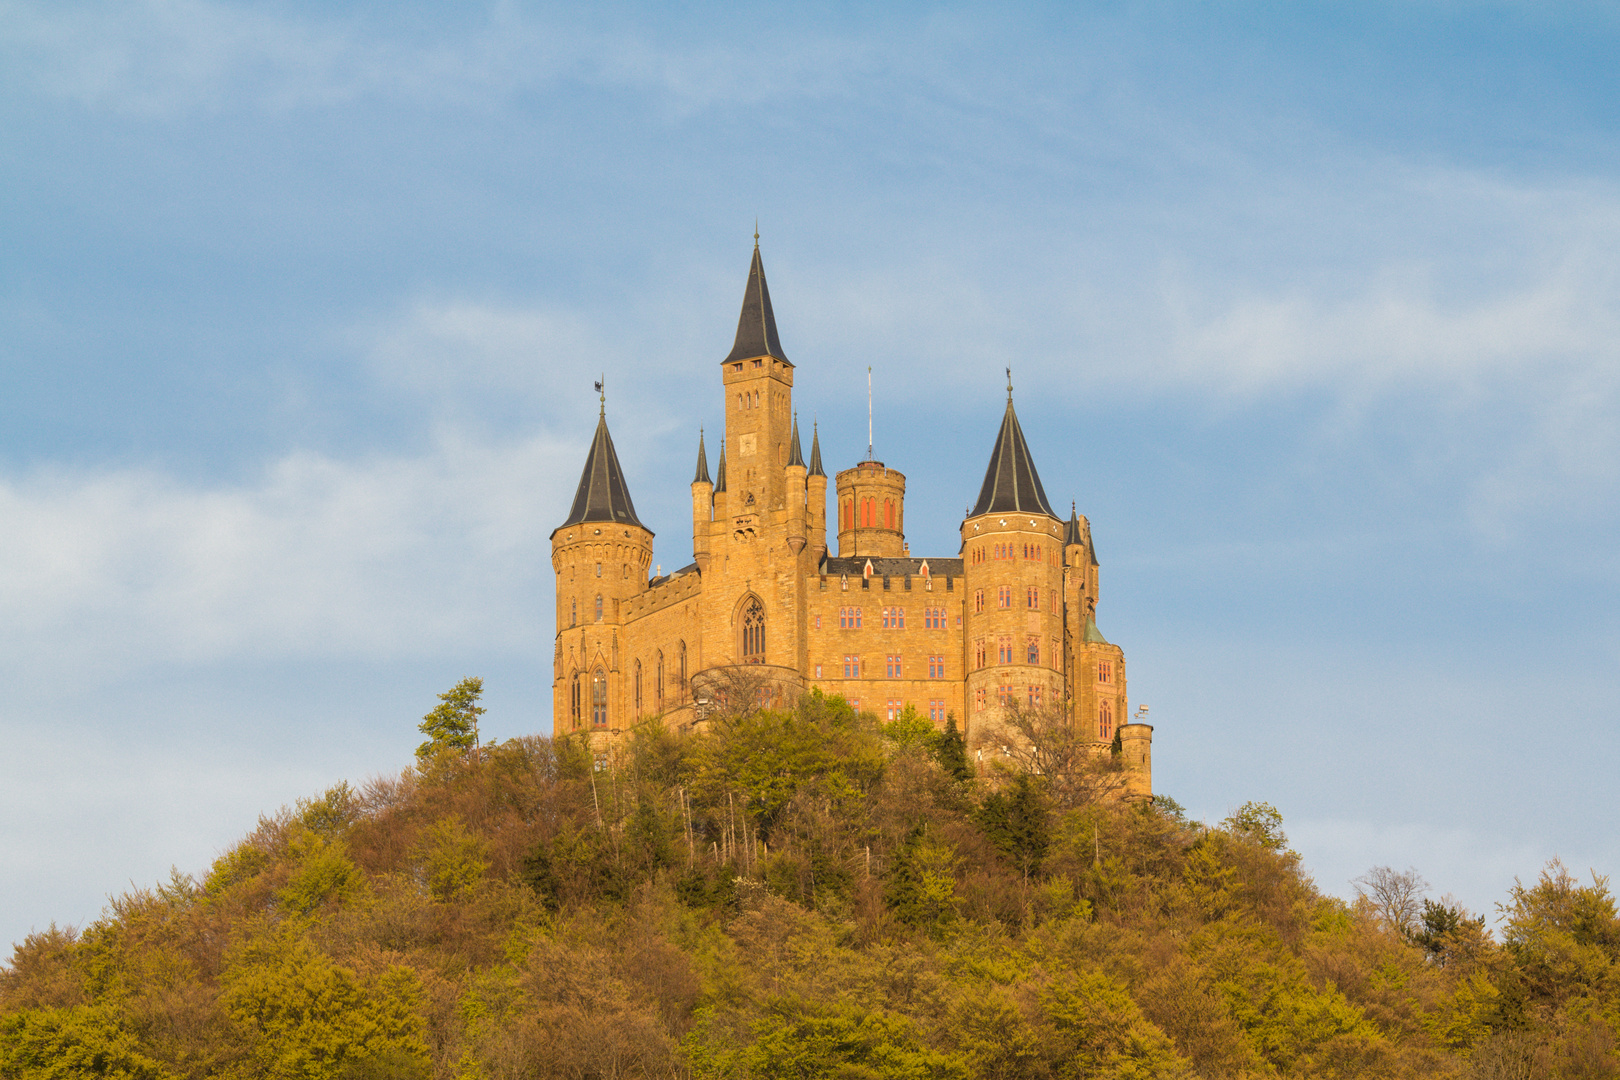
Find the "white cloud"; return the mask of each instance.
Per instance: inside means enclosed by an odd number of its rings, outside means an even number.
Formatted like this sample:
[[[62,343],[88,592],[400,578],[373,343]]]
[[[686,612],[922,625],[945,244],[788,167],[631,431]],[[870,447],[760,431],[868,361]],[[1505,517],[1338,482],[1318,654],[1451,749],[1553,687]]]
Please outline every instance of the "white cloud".
[[[430,653],[475,637],[494,648],[530,647],[549,629],[549,527],[553,509],[565,501],[572,483],[557,463],[579,461],[583,449],[546,436],[505,444],[474,443],[447,432],[429,454],[416,458],[379,458],[346,463],[306,452],[286,455],[252,483],[212,488],[187,487],[153,472],[48,473],[0,481],[0,605],[7,662],[37,669],[110,672],[165,661],[204,662],[243,656],[392,658]]]

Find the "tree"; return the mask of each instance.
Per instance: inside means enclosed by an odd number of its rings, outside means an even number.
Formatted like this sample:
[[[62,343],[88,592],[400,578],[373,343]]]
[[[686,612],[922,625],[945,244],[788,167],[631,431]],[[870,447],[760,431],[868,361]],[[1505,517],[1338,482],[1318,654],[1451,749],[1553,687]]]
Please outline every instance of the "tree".
[[[1027,884],[1030,877],[1038,874],[1050,843],[1046,801],[1041,792],[1038,781],[1028,774],[1020,774],[1008,790],[987,795],[975,818],[989,840],[1011,860]]]
[[[1245,803],[1221,823],[1231,833],[1269,850],[1282,850],[1286,847],[1287,839],[1281,828],[1283,819],[1281,813],[1269,803],[1249,801]]]
[[[976,740],[981,750],[995,751],[1019,772],[1044,777],[1047,795],[1058,809],[1071,809],[1095,803],[1120,791],[1125,784],[1119,757],[1101,753],[1099,745],[1075,727],[1061,708],[1030,706],[1013,699],[1003,707],[999,725],[992,722]]]
[[[1386,925],[1404,938],[1410,938],[1422,910],[1422,897],[1430,886],[1413,867],[1399,873],[1388,866],[1376,866],[1352,881],[1360,895],[1369,899]]]
[[[418,729],[430,738],[418,747],[416,754],[419,759],[426,760],[442,749],[452,748],[463,751],[475,748],[478,744],[478,716],[487,711],[477,704],[482,692],[482,678],[466,677],[447,693],[439,695],[440,704],[425,716]]]
[[[968,758],[966,744],[957,726],[954,713],[947,713],[946,725],[933,749],[934,756],[943,770],[958,782],[973,779],[974,771]]]

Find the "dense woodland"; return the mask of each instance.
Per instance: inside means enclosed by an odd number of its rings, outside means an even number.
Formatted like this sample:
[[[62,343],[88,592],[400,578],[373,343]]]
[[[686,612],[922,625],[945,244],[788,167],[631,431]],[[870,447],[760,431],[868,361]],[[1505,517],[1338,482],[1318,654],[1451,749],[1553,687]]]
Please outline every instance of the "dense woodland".
[[[1620,1076],[1620,922],[1604,879],[1578,880],[1556,863],[1513,890],[1491,922],[1424,895],[1415,875],[1374,870],[1355,905],[1320,894],[1288,847],[1276,810],[1251,802],[1216,827],[1187,821],[1173,802],[1123,803],[1114,762],[1069,742],[1062,726],[1038,714],[1018,714],[1003,747],[981,756],[911,715],[888,725],[814,693],[791,708],[718,715],[703,735],[677,735],[650,723],[604,759],[578,738],[525,738],[477,746],[478,680],[465,680],[425,718],[417,766],[400,776],[336,788],[265,818],[199,880],[186,876],[117,898],[95,924],[32,934],[0,973],[0,1077],[460,1077],[927,1078],[1368,1077],[1588,1078]]]

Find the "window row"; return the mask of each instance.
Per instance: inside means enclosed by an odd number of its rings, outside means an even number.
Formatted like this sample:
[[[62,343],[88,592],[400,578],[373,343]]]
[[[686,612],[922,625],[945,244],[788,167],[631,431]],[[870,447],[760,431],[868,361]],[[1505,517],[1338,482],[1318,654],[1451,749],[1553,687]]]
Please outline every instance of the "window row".
[[[882,528],[894,530],[899,528],[899,508],[896,499],[865,497],[858,498],[850,497],[840,500],[840,531],[856,528]]]
[[[969,557],[971,562],[977,564],[992,560],[1011,560],[1020,558],[1031,561],[1044,561],[1054,566],[1059,565],[1059,550],[1056,546],[1042,543],[1027,541],[1018,542],[1007,541],[975,545],[971,550]]]
[[[842,670],[844,679],[862,679],[863,660],[859,654],[846,654],[843,658]],[[893,679],[904,678],[905,663],[902,654],[886,654],[884,666],[885,677]],[[946,661],[944,655],[930,655],[926,657],[928,679],[946,679]],[[814,676],[818,679],[822,678],[823,665],[817,664],[814,669]]]
[[[1008,609],[1013,608],[1014,587],[1010,585],[1003,585],[998,587],[996,594],[997,608]],[[1041,610],[1041,590],[1036,586],[1030,586],[1025,589],[1025,605],[1028,610]],[[1052,614],[1060,614],[1060,600],[1058,590],[1048,590],[1048,607]],[[985,590],[979,589],[974,592],[974,609],[977,614],[985,611]]]
[[[1005,665],[1019,662],[1017,646],[1013,637],[1003,636],[995,640],[995,663]],[[1037,665],[1041,663],[1041,638],[1031,636],[1024,640],[1022,654],[1022,663]],[[974,641],[974,669],[979,670],[987,666],[988,644],[985,639],[981,638]],[[1051,643],[1053,657],[1059,653],[1056,640]]]
[[[996,705],[1003,707],[1013,704],[1019,700],[1020,696],[1019,688],[1011,684],[1003,684],[996,687],[994,691]],[[1022,695],[1024,701],[1028,706],[1038,708],[1042,706],[1045,694],[1045,688],[1039,685],[1028,685],[1023,688]],[[982,711],[987,707],[989,696],[987,688],[981,687],[976,689],[974,696],[974,711]]]
[[[906,629],[906,609],[902,606],[889,606],[881,609],[881,629]],[[863,609],[858,606],[844,606],[839,609],[838,628],[842,630],[862,629]],[[923,628],[928,629],[944,629],[947,625],[946,610],[941,607],[925,607],[923,614]],[[820,629],[820,616],[816,616],[816,628]]]

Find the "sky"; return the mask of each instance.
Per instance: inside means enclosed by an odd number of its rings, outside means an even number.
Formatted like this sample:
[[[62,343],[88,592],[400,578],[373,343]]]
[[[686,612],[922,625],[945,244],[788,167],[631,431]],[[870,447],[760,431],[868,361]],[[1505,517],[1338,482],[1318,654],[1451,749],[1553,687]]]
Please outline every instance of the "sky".
[[[689,484],[699,428],[721,428],[718,365],[732,343],[756,223],[801,418],[816,420],[830,471],[865,456],[867,366],[872,366],[875,456],[907,474],[910,549],[953,557],[1001,416],[1006,366],[1045,491],[1089,516],[1101,563],[1100,627],[1128,656],[1131,699],[1155,724],[1155,787],[1212,824],[1248,800],[1271,802],[1317,884],[1340,897],[1373,865],[1407,869],[1482,914],[1557,855],[1579,874],[1619,869],[1620,554],[1620,8],[1613,4],[1416,3],[711,6],[0,0],[0,936],[94,920],[110,896],[207,866],[279,805],[410,765],[421,716],[464,675],[484,677],[487,737],[549,732],[552,579],[547,536],[566,513],[596,418],[596,377],[632,494],[665,570],[690,562]]]

